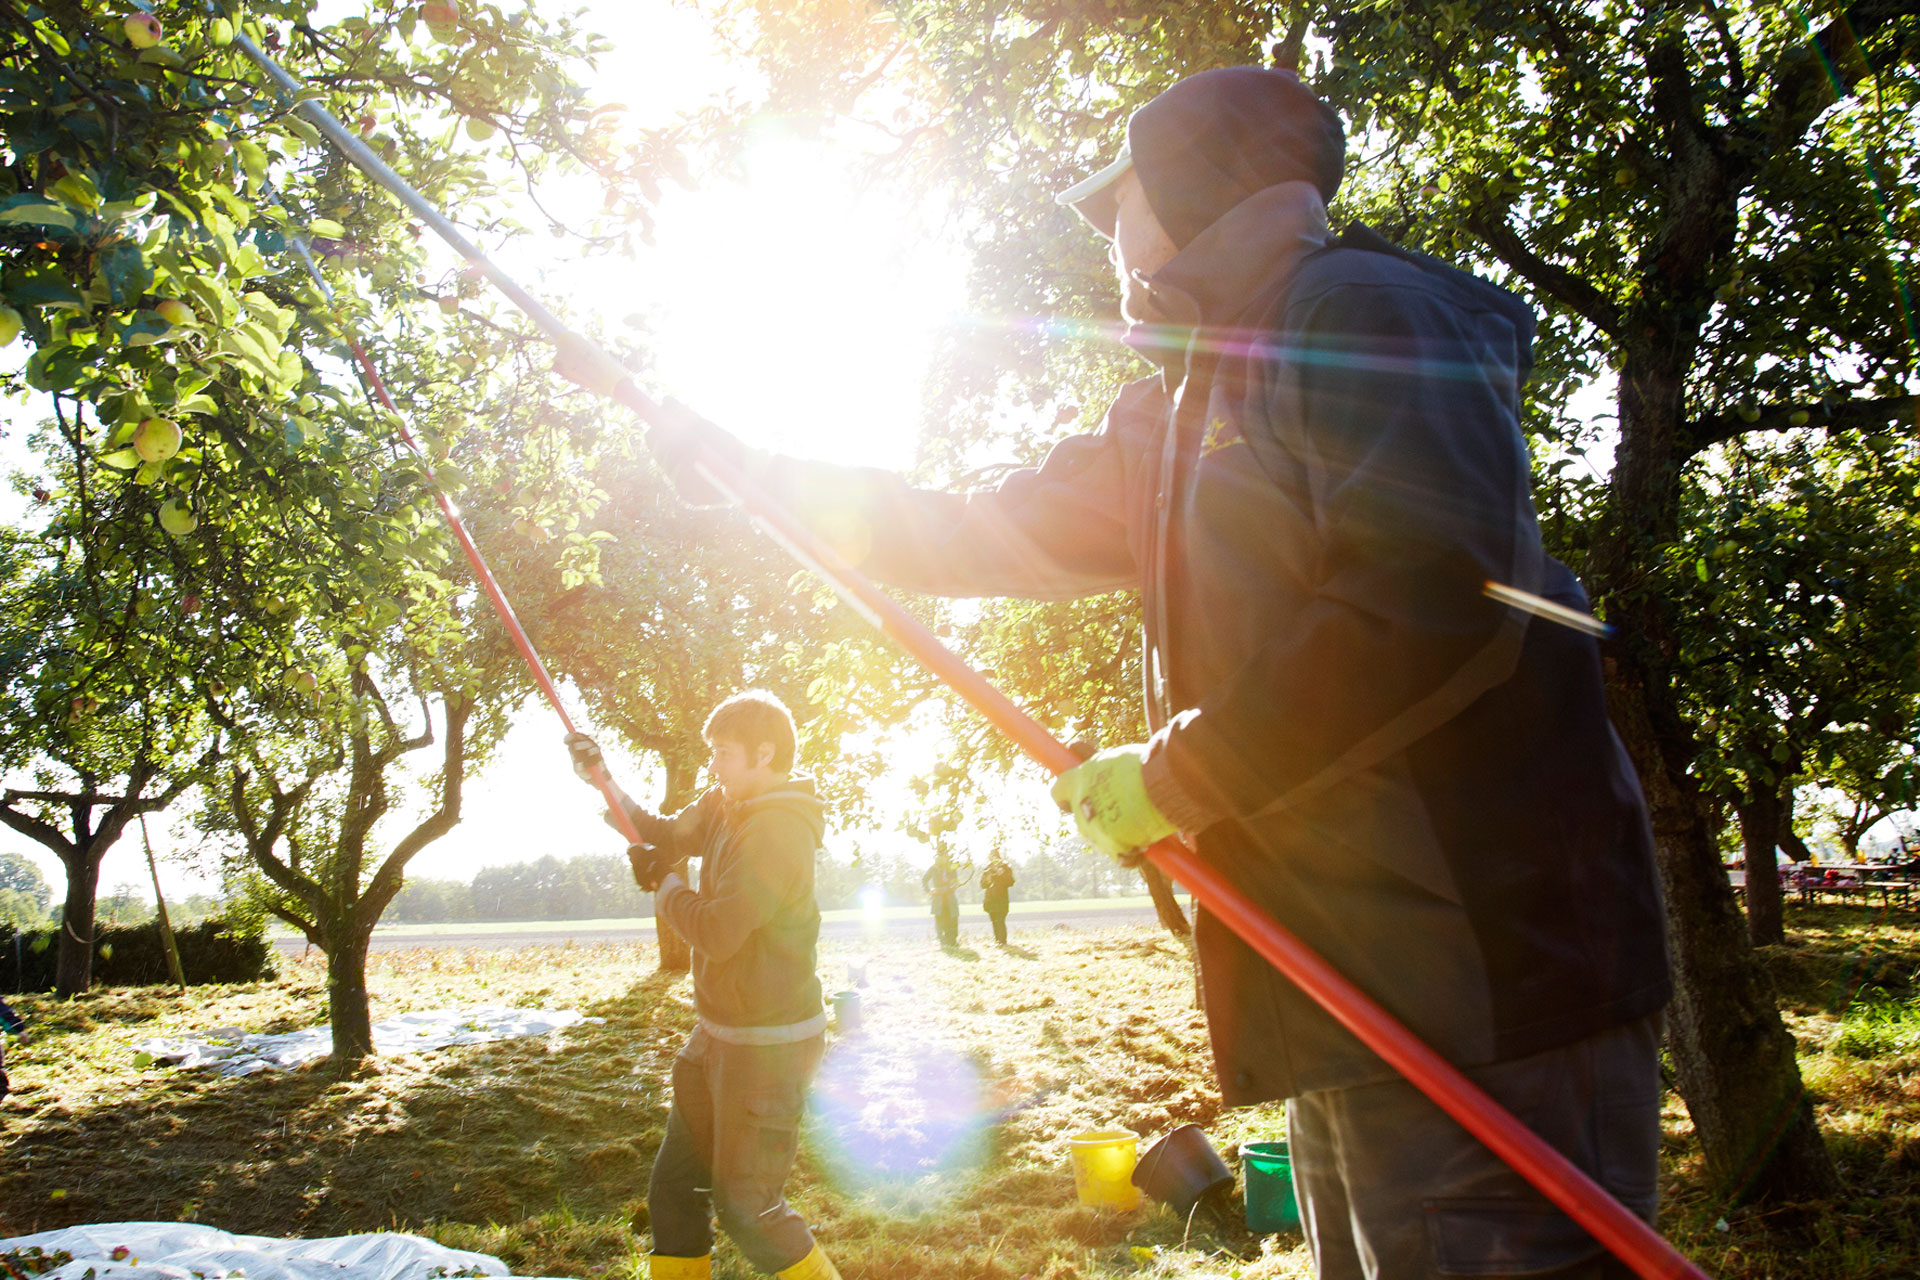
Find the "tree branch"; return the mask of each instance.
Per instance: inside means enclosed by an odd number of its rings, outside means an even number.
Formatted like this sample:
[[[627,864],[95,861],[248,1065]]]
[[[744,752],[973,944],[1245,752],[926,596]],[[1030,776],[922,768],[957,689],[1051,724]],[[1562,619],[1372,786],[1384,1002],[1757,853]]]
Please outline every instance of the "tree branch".
[[[1767,107],[1748,132],[1762,155],[1790,152],[1820,114],[1872,72],[1862,44],[1899,19],[1920,16],[1920,7],[1911,0],[1860,0],[1813,35],[1783,52],[1774,70]],[[1920,41],[1910,34],[1883,62],[1911,62],[1920,50]]]
[[[1621,317],[1613,303],[1585,280],[1564,268],[1548,262],[1533,253],[1518,234],[1506,223],[1503,212],[1477,211],[1468,216],[1468,229],[1502,261],[1544,294],[1580,315],[1609,337],[1620,340]]]
[[[1896,424],[1912,426],[1920,422],[1920,397],[1899,396],[1869,399],[1853,399],[1829,406],[1821,403],[1769,405],[1751,423],[1735,415],[1717,415],[1688,422],[1683,429],[1682,456],[1691,456],[1713,445],[1758,432],[1781,432],[1797,429],[1821,429],[1831,434],[1851,431],[1870,435]],[[1794,421],[1804,413],[1804,420]]]

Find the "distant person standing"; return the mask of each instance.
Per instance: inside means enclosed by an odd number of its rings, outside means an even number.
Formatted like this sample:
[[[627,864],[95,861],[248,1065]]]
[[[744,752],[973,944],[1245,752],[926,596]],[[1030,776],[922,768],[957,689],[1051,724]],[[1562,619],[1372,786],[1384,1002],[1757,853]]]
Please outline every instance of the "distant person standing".
[[[1006,921],[1010,907],[1009,890],[1015,882],[1014,872],[997,850],[991,856],[982,874],[980,883],[983,890],[983,909],[990,919],[997,944],[1005,945],[1008,941]]]
[[[933,864],[923,876],[923,887],[929,894],[930,908],[934,918],[938,943],[943,947],[956,947],[958,943],[958,890],[960,881],[952,862],[944,853],[939,853]]]

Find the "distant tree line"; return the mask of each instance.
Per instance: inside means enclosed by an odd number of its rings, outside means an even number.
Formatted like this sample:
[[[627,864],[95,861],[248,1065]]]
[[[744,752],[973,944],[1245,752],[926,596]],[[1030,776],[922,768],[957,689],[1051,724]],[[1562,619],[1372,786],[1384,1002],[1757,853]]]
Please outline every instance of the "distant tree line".
[[[626,860],[619,854],[595,853],[562,860],[548,854],[534,861],[484,868],[468,883],[448,879],[409,876],[384,917],[395,923],[526,920],[563,920],[647,917],[652,914],[652,898],[635,887]],[[1140,892],[1138,879],[1076,840],[1061,838],[1022,857],[1007,851],[1016,876],[1012,898],[1037,900],[1098,897]],[[924,902],[921,877],[932,856],[923,848],[907,852],[864,853],[858,857],[825,853],[817,866],[816,895],[823,910],[858,906],[864,889],[877,886],[890,906]],[[961,892],[963,902],[978,902],[980,895],[975,875]]]

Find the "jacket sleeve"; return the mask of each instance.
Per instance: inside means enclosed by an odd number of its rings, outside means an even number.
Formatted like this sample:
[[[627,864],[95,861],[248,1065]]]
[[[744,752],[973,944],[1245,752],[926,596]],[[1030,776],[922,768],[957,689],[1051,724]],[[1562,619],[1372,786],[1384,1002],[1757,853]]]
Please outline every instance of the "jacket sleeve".
[[[738,848],[695,893],[676,878],[663,887],[655,907],[695,950],[711,961],[723,961],[736,953],[752,933],[769,923],[803,885],[805,865],[815,857],[811,827],[797,815],[774,812],[752,815],[737,834]]]
[[[822,536],[859,571],[883,583],[933,595],[1068,599],[1135,587],[1140,583],[1126,524],[1135,485],[1147,482],[1140,472],[1143,432],[1153,425],[1151,384],[1135,383],[1121,395],[1097,432],[1072,436],[1056,444],[1039,467],[1014,471],[991,489],[962,494],[916,489],[891,472],[777,458],[767,460],[759,478],[770,494]]]
[[[1247,424],[1304,462],[1317,545],[1316,588],[1309,604],[1235,671],[1164,728],[1151,744],[1145,779],[1150,795],[1172,821],[1193,832],[1227,816],[1245,817],[1384,760],[1440,726],[1514,671],[1529,616],[1486,597],[1488,581],[1539,592],[1544,558],[1531,502],[1528,460],[1518,425],[1519,340],[1512,323],[1405,286],[1344,284],[1293,302],[1281,332],[1295,335],[1266,387],[1266,421]]]
[[[657,816],[634,804],[629,804],[628,813],[644,842],[666,853],[675,863],[701,854],[713,824],[718,821],[722,798],[718,788],[711,788],[674,815]]]

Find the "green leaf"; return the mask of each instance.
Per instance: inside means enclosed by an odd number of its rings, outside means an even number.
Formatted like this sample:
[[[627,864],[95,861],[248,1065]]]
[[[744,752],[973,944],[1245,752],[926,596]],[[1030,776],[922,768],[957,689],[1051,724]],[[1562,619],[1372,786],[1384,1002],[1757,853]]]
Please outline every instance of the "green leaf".
[[[99,254],[99,268],[108,285],[112,302],[121,306],[145,295],[153,285],[154,271],[146,260],[138,243],[122,240]]]
[[[345,229],[342,224],[334,220],[326,218],[315,218],[308,223],[308,231],[311,236],[333,239],[337,239],[345,236]]]
[[[50,185],[48,189],[51,194],[67,203],[89,211],[98,208],[103,202],[101,195],[92,178],[84,172],[70,172]]]
[[[67,307],[77,309],[85,308],[85,300],[82,293],[63,275],[49,268],[37,268],[26,272],[15,281],[9,282],[6,291],[9,301],[15,305]]]
[[[38,226],[48,230],[73,232],[81,225],[81,219],[68,206],[48,200],[36,195],[19,195],[0,202],[0,224]]]

